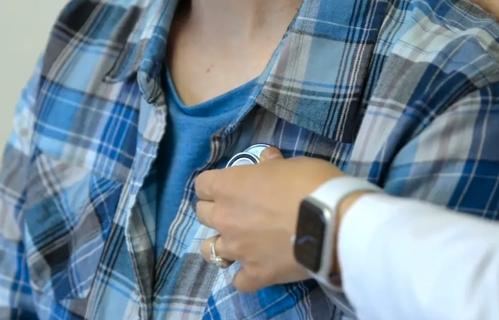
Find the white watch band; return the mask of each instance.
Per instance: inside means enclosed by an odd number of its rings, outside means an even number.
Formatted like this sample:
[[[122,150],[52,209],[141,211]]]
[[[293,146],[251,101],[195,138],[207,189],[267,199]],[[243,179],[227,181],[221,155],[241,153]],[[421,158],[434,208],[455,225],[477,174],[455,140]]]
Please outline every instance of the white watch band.
[[[333,290],[338,290],[340,289],[331,282],[330,273],[334,262],[333,249],[336,245],[335,241],[336,217],[339,205],[344,198],[353,193],[361,191],[367,191],[380,192],[381,188],[367,181],[352,177],[346,176],[332,179],[324,183],[312,193],[309,197],[322,204],[331,212],[330,221],[328,221],[323,245],[321,266],[319,272],[313,274],[314,278],[328,289]]]

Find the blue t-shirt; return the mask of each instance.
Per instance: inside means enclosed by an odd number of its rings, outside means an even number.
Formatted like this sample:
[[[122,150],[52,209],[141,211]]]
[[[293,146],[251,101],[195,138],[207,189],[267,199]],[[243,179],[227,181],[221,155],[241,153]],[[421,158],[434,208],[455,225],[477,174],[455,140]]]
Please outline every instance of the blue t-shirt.
[[[157,161],[158,179],[158,209],[156,225],[156,256],[160,255],[164,246],[168,230],[179,209],[187,183],[194,171],[205,165],[209,158],[211,150],[210,145],[212,135],[232,122],[247,102],[256,84],[256,80],[251,81],[222,95],[200,104],[193,106],[187,106],[183,103],[178,94],[168,71],[165,82],[168,108],[167,130],[166,135],[161,144]]]

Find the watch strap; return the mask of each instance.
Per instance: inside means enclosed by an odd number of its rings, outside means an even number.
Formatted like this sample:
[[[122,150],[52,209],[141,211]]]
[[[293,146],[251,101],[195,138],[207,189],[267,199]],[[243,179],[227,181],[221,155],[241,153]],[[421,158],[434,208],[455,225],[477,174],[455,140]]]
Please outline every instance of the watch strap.
[[[340,290],[341,285],[338,275],[331,274],[332,267],[334,263],[333,249],[336,245],[336,223],[339,206],[344,199],[351,194],[362,191],[380,192],[382,189],[368,181],[357,178],[347,176],[343,176],[329,180],[321,185],[312,193],[308,197],[323,204],[331,213],[330,218],[324,239],[321,266],[319,272],[313,274],[314,278],[323,285],[332,290]]]

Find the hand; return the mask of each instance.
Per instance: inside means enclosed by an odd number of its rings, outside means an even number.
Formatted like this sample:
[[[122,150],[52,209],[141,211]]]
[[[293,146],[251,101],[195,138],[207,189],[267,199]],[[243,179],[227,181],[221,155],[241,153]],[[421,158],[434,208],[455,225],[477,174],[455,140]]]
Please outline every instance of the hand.
[[[303,267],[296,262],[293,253],[293,246],[290,240],[295,233],[300,201],[328,179],[344,175],[335,166],[326,161],[303,157],[284,160],[278,149],[270,148],[264,152],[262,162],[254,166],[242,166],[219,170],[206,171],[197,178],[195,187],[199,201],[197,205],[197,214],[201,223],[218,231],[221,237],[216,241],[216,253],[225,259],[240,262],[242,267],[234,280],[234,286],[241,291],[254,291],[272,285],[299,281],[310,278]],[[202,246],[202,255],[209,262],[211,240],[207,239]]]
[[[474,2],[480,6],[485,10],[492,14],[498,21],[499,19],[499,2],[496,0],[474,0]]]

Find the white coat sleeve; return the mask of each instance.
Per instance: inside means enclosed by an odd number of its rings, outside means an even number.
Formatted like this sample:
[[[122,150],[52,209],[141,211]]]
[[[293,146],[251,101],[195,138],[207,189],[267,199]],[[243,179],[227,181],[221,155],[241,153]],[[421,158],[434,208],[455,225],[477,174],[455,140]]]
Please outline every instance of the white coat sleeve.
[[[361,197],[350,209],[340,228],[338,242],[339,257],[342,270],[343,289],[355,309],[359,319],[406,319],[426,319],[451,320],[466,319],[495,320],[499,319],[499,223],[479,219],[415,200],[401,199],[381,194],[372,194]]]

